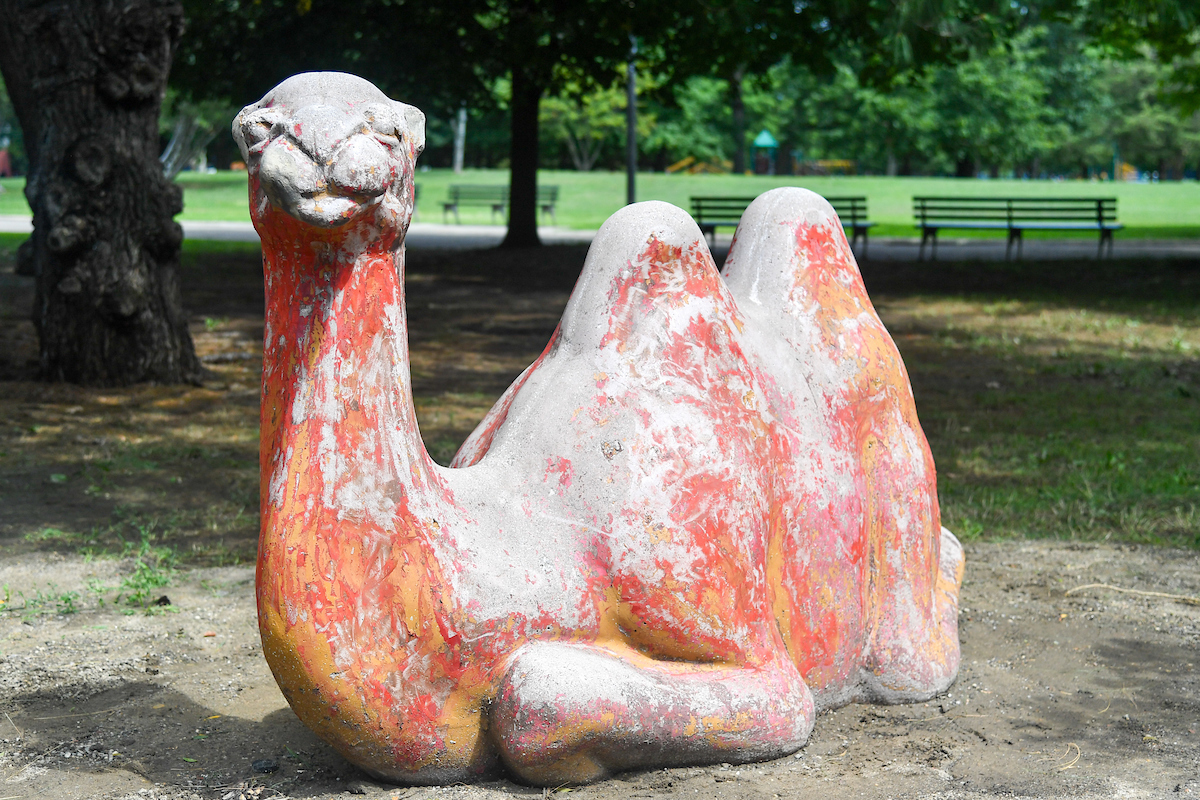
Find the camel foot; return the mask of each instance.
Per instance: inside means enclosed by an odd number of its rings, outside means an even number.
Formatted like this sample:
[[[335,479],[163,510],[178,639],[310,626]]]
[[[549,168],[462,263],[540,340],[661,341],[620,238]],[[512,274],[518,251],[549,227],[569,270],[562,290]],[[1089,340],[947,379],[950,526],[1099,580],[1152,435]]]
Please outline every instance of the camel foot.
[[[505,763],[521,780],[537,785],[553,786],[591,782],[628,769],[726,762],[737,763],[775,758],[798,750],[807,740],[814,718],[813,697],[787,657],[765,667],[749,668],[656,661],[633,651],[619,653],[595,646],[546,642],[528,644],[514,656],[491,712],[491,730]]]

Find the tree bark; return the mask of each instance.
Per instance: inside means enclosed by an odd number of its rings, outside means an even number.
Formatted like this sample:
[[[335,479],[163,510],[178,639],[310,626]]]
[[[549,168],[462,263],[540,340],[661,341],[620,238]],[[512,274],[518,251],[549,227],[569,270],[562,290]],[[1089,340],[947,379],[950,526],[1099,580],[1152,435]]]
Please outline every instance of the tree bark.
[[[734,72],[729,81],[729,86],[733,125],[734,144],[733,163],[733,173],[739,175],[744,174],[746,170],[746,152],[745,109],[742,88],[745,70],[743,66],[739,66]]]
[[[509,221],[507,234],[501,246],[508,248],[537,246],[541,244],[537,228],[537,176],[539,149],[539,108],[543,87],[518,67],[512,70]]]
[[[125,385],[140,382],[198,382],[202,373],[182,309],[177,273],[182,231],[173,218],[182,208],[182,191],[163,177],[159,156],[157,121],[174,49],[182,31],[182,7],[176,0],[0,0],[0,67],[25,138],[30,163],[25,193],[34,214],[34,233],[22,258],[37,278],[33,318],[40,340],[40,370],[42,379],[97,385]]]

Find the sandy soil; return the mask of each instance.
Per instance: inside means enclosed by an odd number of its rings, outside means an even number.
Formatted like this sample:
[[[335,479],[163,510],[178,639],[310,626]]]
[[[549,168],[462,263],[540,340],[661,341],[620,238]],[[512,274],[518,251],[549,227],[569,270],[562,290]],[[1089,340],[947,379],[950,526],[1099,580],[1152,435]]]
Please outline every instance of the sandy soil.
[[[635,774],[571,791],[582,798],[668,797],[789,798],[862,797],[1156,797],[1200,795],[1200,606],[1095,588],[1065,595],[1073,587],[1095,583],[1190,596],[1200,595],[1200,554],[1133,546],[1023,542],[970,545],[962,612],[963,670],[949,693],[925,704],[892,707],[852,705],[820,717],[808,746],[794,756],[761,765],[667,770]],[[78,590],[79,612],[57,615],[52,598],[29,610],[14,598],[0,615],[0,798],[329,798],[347,796],[430,798],[498,798],[542,793],[504,781],[469,787],[397,789],[369,782],[296,721],[261,658],[255,623],[252,570],[246,567],[199,569],[177,577],[159,614],[129,614],[110,603],[101,606],[87,586],[115,582],[128,564],[28,553],[0,566],[0,586],[43,586],[53,581],[55,595]]]

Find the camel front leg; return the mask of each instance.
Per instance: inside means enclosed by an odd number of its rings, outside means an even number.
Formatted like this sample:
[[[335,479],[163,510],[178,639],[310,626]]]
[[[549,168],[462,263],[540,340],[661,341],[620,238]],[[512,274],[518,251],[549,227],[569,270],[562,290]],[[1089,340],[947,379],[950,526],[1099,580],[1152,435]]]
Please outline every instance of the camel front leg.
[[[813,726],[814,706],[811,693],[791,661],[784,655],[763,666],[747,667],[654,660],[632,650],[571,643],[534,642],[515,653],[490,712],[490,730],[506,764],[519,778],[532,784],[552,786],[598,780],[621,770],[723,762],[738,763],[776,758],[803,747]]]

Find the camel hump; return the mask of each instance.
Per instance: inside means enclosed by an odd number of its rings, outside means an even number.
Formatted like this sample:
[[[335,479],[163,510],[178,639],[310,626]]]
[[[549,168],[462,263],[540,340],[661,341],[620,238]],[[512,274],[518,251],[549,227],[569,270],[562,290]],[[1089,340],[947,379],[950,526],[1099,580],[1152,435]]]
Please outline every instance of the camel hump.
[[[690,215],[676,206],[655,200],[628,205],[610,216],[595,236],[579,279],[563,314],[560,346],[573,353],[595,352],[616,340],[624,340],[640,333],[658,334],[640,329],[650,318],[662,319],[653,311],[665,311],[695,302],[713,301],[733,312],[733,302],[716,268],[702,232]]]
[[[540,358],[509,389],[462,446],[452,465],[458,467],[473,466],[507,436],[506,431],[543,429],[546,424],[546,409],[561,406],[568,393],[579,404],[602,391],[598,383],[611,374],[654,373],[670,360],[703,358],[717,372],[743,370],[746,366],[733,341],[740,316],[716,268],[700,229],[688,213],[670,204],[654,201],[629,205],[613,214],[597,233],[554,338]],[[696,379],[712,370],[677,370]],[[694,342],[698,329],[709,332],[703,342]]]
[[[891,366],[902,371],[897,352],[873,307],[840,221],[832,206],[817,193],[798,188],[781,188],[764,193],[750,205],[742,216],[721,275],[742,313],[763,329],[774,331],[806,365],[802,370],[807,375],[829,371],[834,384],[845,384],[847,372],[860,372],[867,360],[854,342],[878,340]]]
[[[757,198],[743,214],[722,273],[731,292],[740,304],[752,306],[769,316],[854,318],[871,307],[858,267],[836,212],[824,198],[809,190],[788,187],[768,191]],[[835,306],[826,305],[836,299]]]

